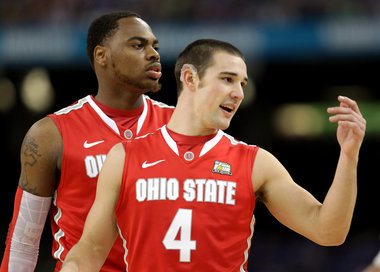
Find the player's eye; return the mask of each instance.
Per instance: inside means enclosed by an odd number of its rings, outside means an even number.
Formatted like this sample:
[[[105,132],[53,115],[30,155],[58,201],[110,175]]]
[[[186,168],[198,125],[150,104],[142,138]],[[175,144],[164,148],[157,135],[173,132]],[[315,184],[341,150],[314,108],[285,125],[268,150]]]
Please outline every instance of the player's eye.
[[[140,49],[144,47],[144,45],[142,44],[135,44],[131,46],[135,47],[133,48]]]
[[[223,80],[230,83],[234,81],[233,80],[231,77],[223,77],[222,80]]]

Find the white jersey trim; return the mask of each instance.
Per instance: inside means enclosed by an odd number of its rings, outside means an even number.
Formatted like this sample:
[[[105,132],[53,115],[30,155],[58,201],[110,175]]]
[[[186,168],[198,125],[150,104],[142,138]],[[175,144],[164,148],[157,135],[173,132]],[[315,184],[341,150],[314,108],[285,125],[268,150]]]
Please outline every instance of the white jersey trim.
[[[146,99],[150,100],[152,104],[160,107],[161,108],[174,108],[176,107],[172,106],[166,104],[162,102],[157,101],[152,99],[148,96],[144,95]]]
[[[124,254],[123,259],[126,266],[126,271],[128,271],[128,266],[127,257],[128,253],[127,242],[125,238],[123,236],[120,228],[118,224],[117,223],[117,227],[119,232],[119,236],[121,237],[123,245],[124,250]]]
[[[250,226],[251,232],[250,236],[247,239],[247,247],[245,251],[244,252],[244,261],[240,267],[240,272],[246,272],[246,270],[244,270],[244,266],[247,262],[249,257],[249,252],[251,245],[252,238],[254,231],[255,220],[255,216],[253,215],[252,214],[252,218]]]
[[[209,151],[220,141],[224,134],[221,130],[218,130],[218,131],[215,137],[205,143],[200,153],[199,157],[203,156],[205,154]]]
[[[174,108],[173,106],[169,106],[164,103],[156,101],[145,95],[142,95],[143,99],[143,103],[144,107],[143,111],[138,120],[136,132],[136,135],[139,135],[139,133],[146,119],[148,113],[148,109],[147,100],[150,100],[152,104],[161,108]]]
[[[66,107],[58,111],[54,112],[54,114],[59,115],[67,114],[68,113],[73,110],[77,110],[83,107],[84,104],[88,102],[85,97],[77,101],[78,102],[74,104]]]
[[[119,135],[120,135],[119,129],[118,128],[116,122],[107,116],[98,106],[93,100],[92,96],[88,94],[85,98],[89,103],[91,107],[95,110],[102,120],[113,130]],[[147,98],[145,95],[142,96],[143,100],[143,111],[138,120],[136,132],[136,135],[138,135],[146,119],[148,113]]]
[[[112,130],[119,135],[120,135],[120,133],[115,121],[108,117],[98,106],[93,100],[90,94],[84,98],[88,101],[88,102],[90,105],[96,112],[100,117]]]
[[[164,125],[161,129],[162,134],[165,140],[168,145],[173,151],[175,153],[179,156],[179,153],[178,148],[176,143],[170,136],[167,130],[166,125]]]
[[[58,115],[66,114],[73,110],[77,110],[82,108],[85,103],[89,103],[89,104],[104,122],[116,133],[120,135],[119,130],[115,121],[108,117],[98,106],[93,99],[91,95],[87,95],[87,96],[81,99],[76,103],[70,106],[64,108],[54,113]],[[140,135],[139,134],[148,114],[148,109],[147,100],[150,100],[152,104],[161,108],[175,108],[172,106],[166,105],[165,103],[159,102],[152,99],[145,95],[142,95],[143,101],[143,111],[138,120],[137,124],[136,135]]]
[[[147,114],[148,108],[146,98],[143,94],[142,98],[143,96],[143,104],[144,108],[143,111],[138,120],[136,132],[136,135],[138,135],[145,121]]]
[[[62,262],[61,256],[64,251],[65,250],[63,246],[60,242],[60,239],[65,236],[65,234],[62,229],[58,228],[60,229],[55,233],[54,234],[54,239],[57,243],[59,247],[53,254],[54,257]],[[62,216],[62,213],[60,208],[56,206],[57,191],[55,191],[53,203],[57,208],[57,212],[54,216],[54,220],[57,226],[59,226],[58,223]]]
[[[224,134],[223,131],[219,130],[218,130],[217,134],[210,140],[206,142],[202,148],[202,149],[199,156],[200,158],[202,156],[212,149],[222,138]],[[164,138],[164,139],[168,145],[173,151],[175,153],[179,156],[178,146],[177,146],[176,142],[172,139],[167,130],[167,128],[165,124],[161,129],[162,134]]]

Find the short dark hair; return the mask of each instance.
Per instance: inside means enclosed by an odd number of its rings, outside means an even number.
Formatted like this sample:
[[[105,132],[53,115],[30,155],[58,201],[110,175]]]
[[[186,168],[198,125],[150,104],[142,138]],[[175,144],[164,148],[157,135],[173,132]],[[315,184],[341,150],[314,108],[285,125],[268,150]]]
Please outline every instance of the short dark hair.
[[[96,18],[91,24],[88,30],[87,39],[87,54],[90,64],[94,70],[94,58],[93,54],[95,47],[99,45],[103,45],[104,41],[108,38],[115,34],[118,29],[119,25],[118,20],[124,18],[132,17],[141,18],[140,14],[130,11],[127,10],[123,11],[115,11],[104,14]]]
[[[198,75],[201,80],[207,68],[211,66],[212,64],[214,54],[218,52],[225,52],[239,57],[245,60],[245,59],[241,51],[231,44],[223,41],[211,39],[200,39],[193,42],[186,47],[179,55],[176,62],[174,74],[175,74],[178,96],[183,87],[180,78],[181,74],[181,70],[184,64],[192,64],[197,70]]]

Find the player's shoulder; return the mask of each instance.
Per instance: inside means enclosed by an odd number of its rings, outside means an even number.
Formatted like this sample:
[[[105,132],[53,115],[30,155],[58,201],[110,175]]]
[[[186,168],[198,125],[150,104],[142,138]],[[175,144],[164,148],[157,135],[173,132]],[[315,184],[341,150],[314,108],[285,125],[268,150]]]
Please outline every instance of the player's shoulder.
[[[56,125],[52,118],[48,117],[50,116],[45,116],[45,117],[35,122],[30,128],[26,134],[30,137],[45,137],[50,139],[53,138],[60,138],[60,134]]]
[[[163,109],[174,110],[175,107],[159,101],[157,101],[151,98],[147,95],[144,95],[145,100],[146,98],[147,103],[151,104],[154,107],[158,109]]]
[[[22,145],[26,150],[29,150],[39,157],[44,156],[42,157],[47,158],[52,161],[60,156],[63,147],[62,142],[62,138],[60,133],[56,125],[52,119],[47,116],[37,121],[30,127],[23,140]],[[27,152],[22,152],[22,159],[28,160]]]
[[[68,114],[71,112],[75,112],[75,111],[83,108],[85,104],[89,103],[89,96],[86,96],[76,101],[70,105],[63,108],[57,111],[50,115],[54,115],[58,116]]]
[[[108,153],[107,157],[111,156],[117,158],[123,158],[123,157],[125,153],[125,146],[131,141],[124,141],[117,143],[112,147]]]
[[[234,137],[230,135],[225,132],[223,132],[223,136],[226,141],[227,142],[233,146],[250,147],[256,147],[256,145],[249,144],[243,141],[239,140]]]

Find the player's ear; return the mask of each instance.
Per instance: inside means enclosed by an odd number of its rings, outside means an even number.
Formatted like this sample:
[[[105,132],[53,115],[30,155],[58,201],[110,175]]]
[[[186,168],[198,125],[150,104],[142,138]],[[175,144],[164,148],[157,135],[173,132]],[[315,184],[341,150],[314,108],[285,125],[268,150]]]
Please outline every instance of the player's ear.
[[[106,56],[107,58],[106,52],[106,48],[102,46],[99,45],[95,47],[94,52],[94,62],[100,64],[98,65],[105,66],[106,64]]]
[[[189,64],[184,64],[181,70],[181,80],[186,87],[192,90],[194,90],[197,83],[198,78],[198,74],[196,69],[193,65]]]

